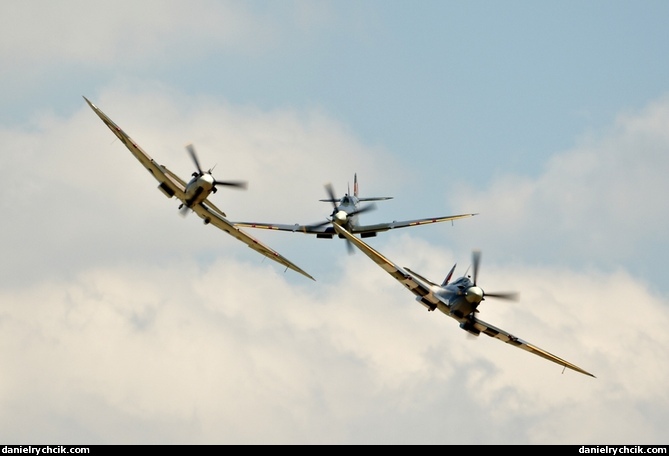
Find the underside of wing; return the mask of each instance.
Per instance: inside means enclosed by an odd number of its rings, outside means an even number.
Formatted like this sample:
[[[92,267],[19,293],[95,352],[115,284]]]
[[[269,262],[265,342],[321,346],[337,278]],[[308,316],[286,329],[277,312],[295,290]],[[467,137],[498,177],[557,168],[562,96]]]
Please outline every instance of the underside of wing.
[[[474,317],[473,320],[473,326],[480,332],[509,344],[517,347],[539,356],[560,365],[586,375],[593,377],[596,377],[594,375],[567,361],[527,342],[514,336],[503,330],[495,327],[485,322]]]
[[[319,224],[309,225],[291,224],[277,224],[257,222],[230,222],[237,227],[242,227],[262,229],[302,233],[311,234],[327,234],[329,233],[334,234],[333,228],[327,225]]]
[[[421,303],[432,310],[436,308],[439,301],[433,294],[430,288],[430,282],[424,280],[421,276],[399,266],[394,263],[360,239],[349,232],[338,224],[334,224],[334,229],[348,240],[390,275],[412,292],[418,299]]]
[[[425,283],[433,287],[438,287],[439,285],[426,278],[420,274],[412,270],[407,267],[404,268],[414,276],[418,278]]]
[[[268,258],[309,278],[315,280],[313,277],[274,250],[247,234],[225,218],[218,209],[213,209],[211,204],[207,200],[204,203],[195,205],[193,209],[206,223],[210,223],[244,243],[254,250]]]
[[[393,199],[393,197],[359,197],[358,200],[360,202],[364,202],[381,201]]]
[[[168,197],[175,196],[183,201],[186,199],[185,194],[186,183],[178,176],[164,166],[157,163],[102,111],[85,97],[87,103],[107,126],[156,179],[160,182],[159,189]],[[235,226],[225,218],[225,214],[211,202],[207,201],[202,204],[196,205],[193,209],[206,223],[211,223],[236,238],[263,255],[313,280],[316,280],[310,275],[278,253],[245,233]]]
[[[175,195],[183,201],[185,198],[185,191],[186,185],[185,181],[171,171],[163,165],[158,165],[159,170],[164,174],[166,178],[172,182],[172,188],[175,189]]]
[[[448,216],[402,221],[397,221],[368,225],[361,225],[355,226],[351,231],[356,234],[387,231],[392,229],[417,226],[442,222],[452,221],[470,217],[479,214],[473,213],[469,214],[464,214]]]
[[[175,196],[184,201],[185,183],[180,178],[170,171],[164,166],[159,164],[154,160],[139,146],[116,124],[94,104],[85,97],[83,98],[98,116],[116,136],[153,176],[160,184],[159,189],[168,197]]]
[[[356,234],[364,234],[382,232],[397,228],[452,221],[478,215],[474,213],[441,217],[402,221],[397,221],[368,225],[355,225],[351,227],[351,233]],[[243,227],[282,231],[321,235],[335,235],[335,230],[331,225],[322,223],[308,225],[298,224],[281,224],[258,222],[242,222],[234,221],[233,224],[238,227]],[[370,200],[376,200],[381,198],[370,198]],[[329,200],[320,200],[324,202]]]

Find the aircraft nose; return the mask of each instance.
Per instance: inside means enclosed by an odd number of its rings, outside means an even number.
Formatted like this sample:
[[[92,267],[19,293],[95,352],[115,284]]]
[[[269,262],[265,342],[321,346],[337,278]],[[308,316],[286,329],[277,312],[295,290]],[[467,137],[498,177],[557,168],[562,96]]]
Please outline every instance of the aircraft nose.
[[[347,219],[348,215],[345,211],[338,211],[335,215],[335,219],[340,223],[345,223]]]
[[[212,175],[208,173],[206,173],[201,176],[201,178],[202,180],[209,183],[213,183],[214,181],[214,179]]]
[[[482,301],[483,299],[484,293],[482,289],[476,286],[471,286],[473,287],[468,288],[465,296],[467,301],[471,303],[478,303]]]

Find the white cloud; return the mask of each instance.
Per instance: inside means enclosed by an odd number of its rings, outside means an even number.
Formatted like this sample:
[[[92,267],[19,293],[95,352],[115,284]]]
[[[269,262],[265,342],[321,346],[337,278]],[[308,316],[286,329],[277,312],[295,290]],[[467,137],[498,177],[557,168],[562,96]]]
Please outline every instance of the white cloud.
[[[617,435],[609,430],[617,428],[617,417],[645,407],[653,417],[666,417],[666,366],[656,360],[666,359],[669,344],[663,330],[669,322],[661,309],[665,305],[624,274],[600,278],[601,288],[587,287],[587,279],[560,270],[523,270],[525,296],[520,304],[486,302],[481,317],[596,373],[597,380],[568,371],[562,376],[560,367],[489,338],[470,339],[444,315],[427,313],[389,277],[370,288],[363,278],[377,282],[379,269],[370,261],[347,260],[336,265],[348,269],[338,283],[298,287],[288,286],[271,267],[250,266],[223,259],[203,268],[194,263],[157,266],[147,262],[134,268],[96,268],[67,281],[45,282],[18,291],[2,291],[2,347],[5,370],[2,391],[4,441],[47,443],[73,429],[86,429],[72,436],[75,443],[289,443],[348,442],[358,423],[376,420],[376,438],[358,436],[358,442],[412,442],[471,443],[468,439],[448,434],[426,438],[423,433],[408,433],[404,426],[422,408],[425,422],[453,419],[500,422],[492,429],[478,432],[483,441],[542,443],[598,443],[661,442],[661,422],[628,420]],[[534,423],[511,441],[493,435],[514,420]],[[133,423],[137,433],[119,434],[120,416]],[[629,320],[630,299],[643,326]],[[429,403],[443,403],[447,410],[435,411]],[[375,417],[380,410],[392,412],[393,416]],[[493,277],[505,271],[489,270],[486,274]],[[585,425],[594,417],[601,423]]]
[[[308,45],[328,30],[340,30],[348,27],[349,18],[344,20],[338,16],[328,1],[294,1],[275,5],[271,3],[252,4],[244,2],[212,0],[197,0],[186,3],[174,0],[131,2],[120,0],[116,2],[67,0],[55,4],[46,2],[9,2],[3,6],[3,14],[0,18],[0,60],[12,62],[9,71],[18,67],[24,70],[56,66],[62,68],[65,63],[86,68],[147,68],[159,66],[171,66],[176,60],[185,63],[211,54],[265,56],[298,36],[300,45]]]
[[[0,133],[5,150],[12,151],[1,158],[7,189],[0,201],[9,216],[2,220],[6,241],[30,247],[17,257],[18,264],[6,265],[5,272],[11,276],[14,269],[35,271],[49,267],[42,257],[60,257],[64,267],[87,259],[94,261],[152,256],[158,260],[180,255],[232,249],[253,260],[261,258],[237,241],[212,227],[203,230],[199,217],[178,218],[176,201],[167,199],[156,189],[157,183],[81,99],[82,108],[69,120],[46,114],[36,117],[31,126],[21,129],[6,129]],[[155,159],[186,179],[195,168],[184,148],[187,142],[194,142],[202,167],[214,167],[214,174],[218,179],[248,180],[249,188],[245,191],[223,189],[211,198],[233,220],[285,223],[308,223],[324,220],[331,210],[330,205],[317,201],[325,196],[324,184],[331,180],[342,194],[344,179],[351,180],[356,169],[361,170],[370,186],[384,175],[375,165],[382,151],[367,149],[341,126],[318,111],[301,114],[288,111],[261,112],[255,109],[216,105],[208,101],[178,97],[175,102],[163,91],[158,90],[140,95],[114,90],[92,100],[116,122]],[[270,237],[264,231],[252,234],[291,259],[290,250],[299,252],[304,237],[289,232]]]
[[[17,63],[27,62],[45,64],[67,61],[88,65],[140,65],[148,56],[154,64],[174,56],[197,51],[204,53],[216,49],[238,50],[271,47],[277,28],[268,17],[252,13],[241,3],[203,0],[187,4],[177,1],[113,2],[92,2],[69,0],[58,4],[41,2],[12,2],[3,8],[0,46],[0,55],[5,59],[10,58]]]
[[[669,165],[669,136],[669,100],[665,97],[650,104],[641,111],[620,116],[609,130],[588,134],[571,150],[557,154],[546,164],[544,172],[537,177],[504,175],[479,188],[451,188],[452,200],[481,213],[474,223],[469,224],[471,237],[483,244],[492,257],[499,258],[508,255],[544,262],[559,261],[574,267],[578,264],[603,268],[631,267],[640,272],[650,272],[657,281],[667,249],[665,234],[669,229],[669,202],[665,196],[669,191],[669,185],[664,175]]]
[[[426,312],[404,288],[362,254],[347,256],[342,246],[288,233],[262,238],[287,256],[310,260],[299,266],[329,269],[328,280],[297,280],[230,237],[191,218],[182,221],[176,214],[176,205],[154,189],[154,181],[81,100],[83,108],[70,119],[42,116],[29,129],[1,131],[1,142],[14,153],[1,156],[8,190],[2,194],[3,278],[0,294],[0,349],[5,373],[0,383],[0,439],[8,443],[325,443],[663,443],[667,416],[667,301],[622,267],[608,273],[593,268],[575,271],[559,266],[530,267],[523,250],[512,261],[484,249],[480,283],[486,290],[520,290],[520,304],[486,300],[480,317],[596,374],[596,379],[580,375],[483,335],[473,341],[446,316]],[[383,159],[393,174],[395,167],[384,151],[361,146],[353,134],[322,113],[270,112],[171,96],[159,91],[138,96],[111,89],[93,100],[156,159],[182,175],[192,169],[182,144],[192,139],[204,163],[217,162],[216,177],[250,179],[249,192],[216,194],[216,203],[230,214],[255,214],[270,221],[301,221],[319,208],[323,182],[351,178],[351,162],[361,168],[369,185],[384,179],[373,165]],[[469,244],[434,244],[420,239],[418,231],[391,232],[369,241],[390,258],[439,282],[456,260],[460,275],[468,266]],[[531,206],[539,193],[555,203],[554,186],[528,179],[523,182]],[[487,210],[510,202],[494,190],[472,199]],[[481,235],[480,218],[457,224]],[[466,423],[426,433],[436,423]],[[532,222],[519,208],[517,226]],[[554,210],[570,213],[571,205],[553,204]],[[508,194],[513,194],[513,181],[507,181]],[[510,235],[500,228],[500,240]]]

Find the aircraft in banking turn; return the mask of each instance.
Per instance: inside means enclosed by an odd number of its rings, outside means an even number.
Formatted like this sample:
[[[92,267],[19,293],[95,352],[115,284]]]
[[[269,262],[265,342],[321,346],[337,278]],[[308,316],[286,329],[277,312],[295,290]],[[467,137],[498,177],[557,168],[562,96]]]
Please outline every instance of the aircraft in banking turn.
[[[359,214],[375,209],[375,204],[361,206],[360,202],[372,202],[392,199],[392,197],[359,197],[358,190],[357,174],[354,174],[354,191],[352,195],[348,193],[338,199],[331,184],[326,184],[325,188],[329,197],[318,201],[327,202],[333,204],[333,210],[328,220],[308,225],[296,224],[281,224],[254,222],[233,222],[235,226],[315,234],[317,238],[324,238],[331,239],[337,234],[332,225],[337,224],[345,227],[348,232],[359,235],[363,238],[376,236],[378,232],[382,232],[398,228],[418,226],[427,224],[450,221],[473,216],[478,214],[465,214],[381,223],[368,225],[359,224]],[[346,242],[351,252],[350,243]]]
[[[455,265],[440,284],[431,281],[408,268],[402,268],[389,260],[362,240],[352,234],[339,224],[334,224],[334,229],[369,257],[384,270],[407,288],[416,296],[416,300],[430,311],[438,310],[457,321],[462,329],[476,336],[482,333],[529,352],[577,372],[593,377],[594,375],[571,363],[481,320],[476,317],[480,303],[488,297],[515,300],[519,299],[517,293],[488,293],[479,287],[477,280],[480,260],[480,252],[474,251],[473,256],[473,277],[463,276],[451,281],[455,269]]]
[[[201,168],[193,146],[188,144],[187,149],[196,167],[196,171],[192,173],[191,179],[187,182],[179,177],[164,166],[157,163],[119,127],[93,103],[84,97],[87,103],[100,118],[152,175],[159,182],[158,189],[169,198],[176,196],[181,202],[179,209],[183,216],[192,211],[204,220],[205,225],[210,223],[244,243],[257,252],[313,280],[314,278],[274,250],[242,231],[226,218],[226,214],[215,206],[208,198],[213,193],[217,191],[217,186],[225,186],[233,188],[246,188],[246,183],[237,181],[218,181],[213,177],[211,169],[205,172]]]

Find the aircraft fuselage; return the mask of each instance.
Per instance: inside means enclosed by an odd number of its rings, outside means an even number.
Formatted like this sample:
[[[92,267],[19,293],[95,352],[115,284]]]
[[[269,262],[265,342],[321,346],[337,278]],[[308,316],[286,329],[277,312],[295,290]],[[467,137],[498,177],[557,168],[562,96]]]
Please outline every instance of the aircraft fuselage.
[[[205,173],[201,175],[196,175],[187,183],[185,190],[185,194],[188,207],[192,207],[204,201],[211,193],[215,192],[214,179],[212,175],[208,173]]]

